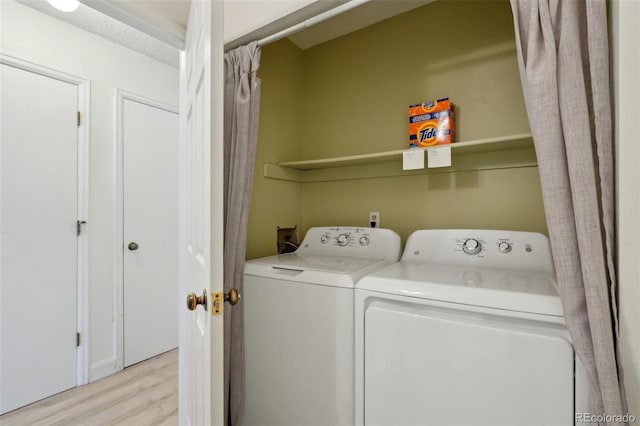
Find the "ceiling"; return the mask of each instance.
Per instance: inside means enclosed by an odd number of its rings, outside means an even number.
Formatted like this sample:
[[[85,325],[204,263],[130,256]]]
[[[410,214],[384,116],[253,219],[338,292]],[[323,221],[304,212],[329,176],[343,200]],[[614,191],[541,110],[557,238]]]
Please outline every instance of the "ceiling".
[[[45,0],[15,0],[20,3],[64,21],[123,46],[139,52],[168,65],[175,67],[179,67],[179,50],[172,46],[104,14],[82,3],[74,13],[61,12],[54,8]],[[156,3],[165,3],[164,0]],[[168,1],[166,3],[174,3]]]
[[[289,39],[302,49],[306,49],[325,42],[342,36],[376,23],[432,2],[434,0],[374,0],[317,24],[310,27],[289,37]]]
[[[392,17],[432,2],[434,0],[372,0],[360,6],[312,26],[289,37],[289,39],[301,48],[306,49]],[[160,24],[165,26],[168,24],[184,37],[188,21],[191,0],[108,0],[80,0],[84,3],[96,9],[106,12],[103,8],[105,3],[115,4],[124,9],[128,9],[137,14],[156,21]],[[257,0],[225,0],[225,6],[230,14],[246,13]],[[264,37],[264,31],[257,30],[254,39]],[[283,1],[281,0],[259,0],[264,3]],[[340,5],[340,1],[334,1],[334,7]]]
[[[179,50],[182,46],[187,25],[191,0],[83,0],[78,10],[72,13],[61,12],[53,8],[44,0],[15,0],[21,3],[151,57],[166,64],[177,67],[179,63]],[[303,50],[309,48],[429,3],[434,0],[372,0],[362,5],[324,21],[315,24],[288,37]],[[228,0],[227,7],[244,7],[245,0]],[[266,36],[258,30],[241,38],[252,40]],[[137,29],[120,21],[134,25]]]
[[[126,0],[127,3],[138,3],[143,7],[149,9],[154,9],[159,14],[185,28],[187,27],[191,2],[191,0]]]

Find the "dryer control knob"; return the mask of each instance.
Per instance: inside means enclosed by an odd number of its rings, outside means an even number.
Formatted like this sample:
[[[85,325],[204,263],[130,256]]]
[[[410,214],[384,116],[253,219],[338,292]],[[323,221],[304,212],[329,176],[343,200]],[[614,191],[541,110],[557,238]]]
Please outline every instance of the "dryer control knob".
[[[498,251],[501,253],[508,253],[511,251],[512,247],[510,243],[505,241],[502,241],[498,243]]]
[[[474,255],[479,253],[482,249],[482,245],[481,244],[478,240],[471,238],[464,241],[462,248],[465,253]]]
[[[328,242],[330,238],[329,235],[325,234],[323,235],[322,235],[320,239],[322,243],[326,243]]]
[[[337,242],[339,246],[345,246],[349,244],[350,239],[348,234],[339,234],[337,238]]]
[[[359,240],[360,245],[368,245],[370,242],[369,237],[365,236],[361,236]]]

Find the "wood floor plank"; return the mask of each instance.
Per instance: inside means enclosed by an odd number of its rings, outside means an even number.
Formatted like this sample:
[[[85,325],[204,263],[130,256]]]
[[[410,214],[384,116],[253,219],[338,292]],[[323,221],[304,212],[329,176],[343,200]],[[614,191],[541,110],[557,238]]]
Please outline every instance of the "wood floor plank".
[[[136,426],[176,425],[178,422],[177,412],[178,400],[178,350],[176,349],[125,369],[113,375],[84,386],[72,389],[11,412],[0,416],[0,425],[5,426]]]

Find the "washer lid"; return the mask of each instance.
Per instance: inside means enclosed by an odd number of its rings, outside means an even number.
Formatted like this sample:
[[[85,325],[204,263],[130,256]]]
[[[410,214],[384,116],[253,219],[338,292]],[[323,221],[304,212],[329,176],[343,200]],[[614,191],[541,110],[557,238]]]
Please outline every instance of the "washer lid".
[[[474,268],[452,265],[424,264],[405,262],[400,262],[365,277],[359,282],[357,288],[383,293],[462,304],[521,312],[558,316],[563,317],[563,311],[553,275],[544,272],[480,268]]]
[[[348,274],[365,267],[384,260],[380,258],[370,258],[339,256],[335,255],[303,254],[292,253],[290,254],[278,255],[249,261],[246,263],[265,265],[278,269],[285,269],[301,271],[310,271]]]

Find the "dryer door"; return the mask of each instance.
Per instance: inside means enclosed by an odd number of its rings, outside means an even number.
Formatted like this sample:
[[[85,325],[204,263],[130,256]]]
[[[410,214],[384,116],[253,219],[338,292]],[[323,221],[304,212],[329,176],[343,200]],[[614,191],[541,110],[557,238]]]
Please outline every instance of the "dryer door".
[[[477,308],[469,306],[404,298],[404,302],[371,297],[364,318],[364,424],[372,425],[573,425],[574,409],[574,353],[563,325],[535,321],[530,314],[528,319],[505,316],[505,311]]]

